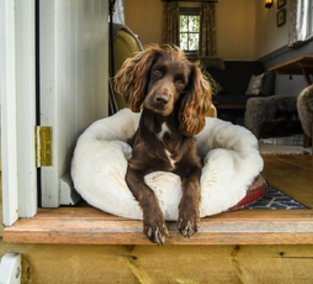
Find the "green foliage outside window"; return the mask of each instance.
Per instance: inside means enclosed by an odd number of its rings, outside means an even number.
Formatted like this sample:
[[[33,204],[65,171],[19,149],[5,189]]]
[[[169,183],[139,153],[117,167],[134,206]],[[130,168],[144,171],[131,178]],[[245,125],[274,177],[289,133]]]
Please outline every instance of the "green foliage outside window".
[[[200,21],[200,16],[198,15],[180,15],[180,47],[182,50],[189,51],[197,51],[199,48],[199,43]]]

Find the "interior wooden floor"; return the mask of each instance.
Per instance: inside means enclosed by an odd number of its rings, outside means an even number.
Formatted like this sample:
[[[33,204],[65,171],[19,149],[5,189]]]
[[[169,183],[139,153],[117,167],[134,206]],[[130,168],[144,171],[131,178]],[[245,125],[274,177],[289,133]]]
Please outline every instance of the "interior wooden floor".
[[[276,156],[270,155],[272,156],[263,156],[264,162],[264,167],[263,174],[272,186],[285,193],[300,202],[313,209],[313,155],[292,155]]]

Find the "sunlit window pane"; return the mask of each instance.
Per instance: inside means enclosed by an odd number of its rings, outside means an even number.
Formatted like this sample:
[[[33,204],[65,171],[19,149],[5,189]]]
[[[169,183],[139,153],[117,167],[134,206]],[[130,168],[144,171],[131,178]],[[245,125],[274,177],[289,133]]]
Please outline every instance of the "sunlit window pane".
[[[188,16],[186,15],[180,15],[180,31],[183,32],[187,32],[188,30]]]
[[[189,37],[189,50],[193,50],[192,51],[200,49],[199,48],[199,34],[190,34]]]
[[[199,28],[200,16],[189,16],[189,31],[192,32],[199,32]]]
[[[188,35],[185,33],[180,33],[180,48],[183,50],[188,50]]]

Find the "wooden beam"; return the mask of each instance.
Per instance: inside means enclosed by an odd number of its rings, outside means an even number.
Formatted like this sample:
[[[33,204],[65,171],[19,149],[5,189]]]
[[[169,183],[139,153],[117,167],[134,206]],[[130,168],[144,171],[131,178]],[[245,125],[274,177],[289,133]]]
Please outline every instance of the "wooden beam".
[[[114,245],[110,246],[102,245],[47,245],[15,244],[3,243],[0,239],[0,255],[13,251],[18,251],[22,256],[22,283],[42,283],[46,284],[63,283],[125,283],[129,284],[148,283],[313,283],[313,246],[264,246],[159,246],[134,246]]]

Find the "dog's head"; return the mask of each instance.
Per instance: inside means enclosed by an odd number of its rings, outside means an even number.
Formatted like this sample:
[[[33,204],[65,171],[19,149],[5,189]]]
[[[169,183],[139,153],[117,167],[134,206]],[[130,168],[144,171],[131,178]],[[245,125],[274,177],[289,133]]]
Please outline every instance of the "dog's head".
[[[192,136],[201,131],[205,124],[205,114],[211,102],[211,90],[209,84],[202,74],[198,64],[190,62],[178,48],[168,47],[162,48],[158,46],[153,46],[139,53],[135,57],[127,59],[115,78],[115,88],[117,92],[123,96],[130,107],[132,111],[139,112],[141,104],[146,108],[165,117],[170,115],[173,112],[174,108],[178,108],[178,117],[180,125],[180,131],[185,135]]]

